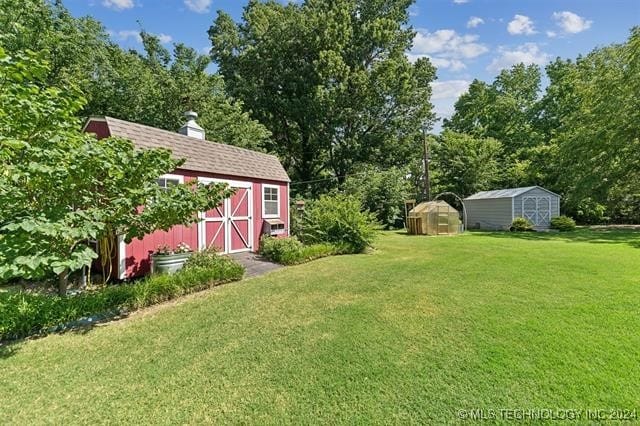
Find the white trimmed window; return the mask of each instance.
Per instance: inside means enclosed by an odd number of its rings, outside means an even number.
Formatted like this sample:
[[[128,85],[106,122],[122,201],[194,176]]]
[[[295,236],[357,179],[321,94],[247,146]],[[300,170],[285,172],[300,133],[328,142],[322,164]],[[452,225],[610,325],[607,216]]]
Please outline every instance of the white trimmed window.
[[[157,182],[160,187],[161,188],[165,190],[172,186],[174,186],[183,183],[183,177],[179,175],[171,175],[167,174],[169,175],[164,175],[157,179]]]
[[[268,218],[275,218],[280,216],[279,201],[279,187],[271,185],[263,185],[263,217]]]

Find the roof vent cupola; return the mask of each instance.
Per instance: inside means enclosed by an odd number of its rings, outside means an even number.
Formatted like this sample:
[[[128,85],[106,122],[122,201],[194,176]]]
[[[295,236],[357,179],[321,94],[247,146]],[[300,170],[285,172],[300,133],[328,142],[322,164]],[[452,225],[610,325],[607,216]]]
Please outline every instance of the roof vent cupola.
[[[197,112],[192,111],[188,111],[183,114],[187,118],[187,122],[177,131],[181,134],[191,137],[204,140],[205,138],[205,133],[204,129],[197,124],[196,120],[198,116]]]

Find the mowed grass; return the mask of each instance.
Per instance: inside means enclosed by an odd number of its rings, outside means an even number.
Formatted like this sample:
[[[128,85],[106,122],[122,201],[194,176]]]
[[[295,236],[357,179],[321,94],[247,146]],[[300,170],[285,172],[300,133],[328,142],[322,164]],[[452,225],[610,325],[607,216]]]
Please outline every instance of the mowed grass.
[[[3,423],[265,423],[457,423],[459,409],[521,409],[554,408],[581,409],[640,409],[640,233],[580,231],[569,235],[547,234],[470,233],[454,237],[413,237],[390,232],[380,237],[372,254],[327,258],[219,288],[82,333],[49,336],[4,348],[0,360],[0,417]]]

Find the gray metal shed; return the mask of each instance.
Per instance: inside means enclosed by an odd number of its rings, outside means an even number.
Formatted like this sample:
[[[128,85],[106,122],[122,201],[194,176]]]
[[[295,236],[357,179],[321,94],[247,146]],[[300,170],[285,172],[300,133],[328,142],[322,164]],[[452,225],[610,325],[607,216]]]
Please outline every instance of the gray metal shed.
[[[464,203],[467,215],[467,223],[469,228],[496,230],[508,230],[514,218],[519,217],[525,217],[534,224],[535,229],[540,230],[549,229],[551,218],[560,216],[560,196],[544,188],[537,186],[514,188],[479,192],[464,199]]]

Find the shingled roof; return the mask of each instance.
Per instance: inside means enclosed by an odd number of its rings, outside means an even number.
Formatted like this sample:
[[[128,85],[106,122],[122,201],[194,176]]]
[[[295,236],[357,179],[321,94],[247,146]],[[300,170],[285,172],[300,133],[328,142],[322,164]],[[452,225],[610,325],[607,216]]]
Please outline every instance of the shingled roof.
[[[272,155],[224,144],[203,140],[156,128],[109,117],[91,117],[89,123],[93,120],[106,122],[110,136],[130,139],[137,149],[163,148],[170,149],[175,158],[187,160],[180,168],[186,170],[225,175],[289,182],[289,178],[278,158]]]

